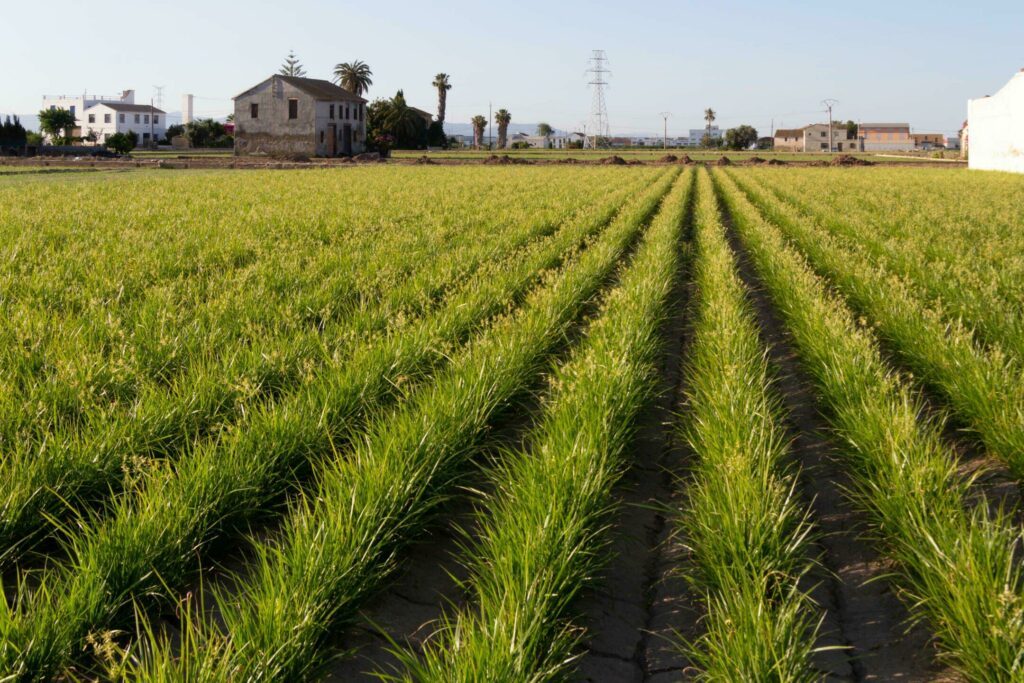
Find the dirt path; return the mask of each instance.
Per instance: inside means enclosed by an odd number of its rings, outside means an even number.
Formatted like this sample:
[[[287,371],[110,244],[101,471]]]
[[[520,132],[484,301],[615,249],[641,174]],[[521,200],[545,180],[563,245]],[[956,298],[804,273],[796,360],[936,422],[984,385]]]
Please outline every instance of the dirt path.
[[[671,313],[664,329],[659,394],[642,419],[628,460],[631,464],[615,492],[621,506],[611,521],[610,561],[595,587],[583,596],[578,607],[583,616],[578,622],[586,628],[586,649],[578,663],[576,680],[592,682],[679,681],[688,662],[674,647],[675,633],[691,635],[698,618],[695,603],[678,571],[683,562],[679,545],[674,540],[671,519],[677,479],[683,473],[687,457],[675,433],[685,354],[686,316],[690,294],[688,270],[685,266],[671,297]],[[686,215],[686,240],[692,227],[692,202]]]
[[[908,628],[909,614],[882,576],[891,568],[861,536],[864,518],[852,508],[840,491],[851,483],[841,467],[834,443],[827,437],[828,425],[818,410],[810,379],[801,367],[792,344],[726,215],[730,243],[737,255],[742,279],[748,286],[771,361],[778,374],[777,387],[784,401],[794,439],[791,450],[801,469],[802,492],[822,536],[819,545],[823,570],[811,579],[817,586],[812,595],[826,611],[819,646],[838,646],[845,649],[818,653],[816,664],[832,681],[915,681],[954,680],[949,671],[935,662],[928,632],[922,627]]]

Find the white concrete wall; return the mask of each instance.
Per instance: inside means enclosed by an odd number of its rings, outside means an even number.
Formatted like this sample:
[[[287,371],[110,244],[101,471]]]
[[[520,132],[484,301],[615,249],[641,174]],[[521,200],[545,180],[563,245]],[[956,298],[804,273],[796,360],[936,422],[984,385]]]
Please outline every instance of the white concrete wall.
[[[152,131],[154,139],[158,142],[163,140],[167,126],[165,113],[155,113],[151,129],[150,112],[119,112],[103,104],[97,104],[87,110],[82,118],[82,134],[86,135],[91,130],[97,134],[99,144],[104,143],[109,136],[119,132],[124,133],[132,130],[139,135],[139,146],[143,145],[147,135]],[[88,123],[88,115],[92,115],[96,118],[94,123]],[[110,121],[106,121],[106,116],[110,116]]]
[[[1024,71],[1018,73],[994,96],[968,101],[968,160],[970,169],[995,170],[1024,173]]]

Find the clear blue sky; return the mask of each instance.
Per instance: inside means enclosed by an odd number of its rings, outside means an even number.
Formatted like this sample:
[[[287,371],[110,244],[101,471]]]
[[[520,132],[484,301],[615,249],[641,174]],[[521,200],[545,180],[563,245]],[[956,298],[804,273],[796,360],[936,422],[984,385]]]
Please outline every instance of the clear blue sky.
[[[155,85],[165,85],[165,111],[178,111],[182,92],[197,94],[197,113],[221,117],[230,110],[230,97],[275,72],[289,49],[294,49],[311,76],[329,78],[334,63],[363,58],[375,72],[370,97],[390,95],[403,87],[411,104],[434,111],[436,96],[429,83],[439,70],[451,74],[448,120],[464,122],[489,106],[509,108],[515,122],[547,121],[559,128],[575,128],[589,116],[590,98],[584,74],[591,49],[606,49],[613,72],[607,103],[614,133],[661,132],[660,111],[671,110],[670,135],[701,126],[703,108],[713,106],[723,128],[748,122],[766,133],[770,125],[791,127],[822,119],[820,100],[829,96],[840,101],[834,114],[841,119],[909,121],[916,131],[954,131],[966,115],[966,99],[995,92],[1024,64],[1024,1],[1014,0],[938,3],[913,0],[826,2],[560,0],[508,2],[393,0],[385,3],[318,0],[288,0],[137,2],[92,8],[78,0],[54,0],[44,5],[11,0],[0,45],[0,113],[35,114],[44,95],[87,91],[106,94],[134,87],[140,100],[149,100]]]

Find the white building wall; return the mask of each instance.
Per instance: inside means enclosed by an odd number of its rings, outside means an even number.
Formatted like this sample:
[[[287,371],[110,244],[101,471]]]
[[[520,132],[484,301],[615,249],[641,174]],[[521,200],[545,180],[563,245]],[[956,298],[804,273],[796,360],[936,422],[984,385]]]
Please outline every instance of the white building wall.
[[[133,112],[118,111],[101,103],[88,108],[82,117],[82,135],[87,135],[90,130],[97,134],[97,144],[103,144],[112,134],[133,131],[138,135],[140,146],[148,140],[148,136],[152,132],[154,140],[158,142],[164,138],[167,126],[165,113],[159,112]],[[89,122],[89,117],[93,117],[93,121]]]
[[[995,170],[1024,173],[1024,70],[1016,74],[1001,90],[991,97],[969,100],[968,105],[968,163],[970,169]]]

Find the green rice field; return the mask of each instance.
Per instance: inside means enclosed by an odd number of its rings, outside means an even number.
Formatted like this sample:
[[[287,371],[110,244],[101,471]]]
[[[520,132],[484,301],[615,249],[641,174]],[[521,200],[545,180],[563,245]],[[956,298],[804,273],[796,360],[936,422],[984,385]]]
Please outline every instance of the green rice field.
[[[749,165],[732,152],[733,164],[558,165],[376,164],[302,170],[142,169],[79,173],[56,167],[0,168],[0,681],[508,681],[1024,681],[1024,578],[1021,565],[1024,460],[1024,176],[969,171],[949,162],[841,167]],[[488,153],[452,151],[431,158],[477,160]],[[533,151],[517,157],[553,160],[568,153]],[[665,151],[615,153],[655,162]],[[716,161],[722,153],[688,152],[694,161]]]

